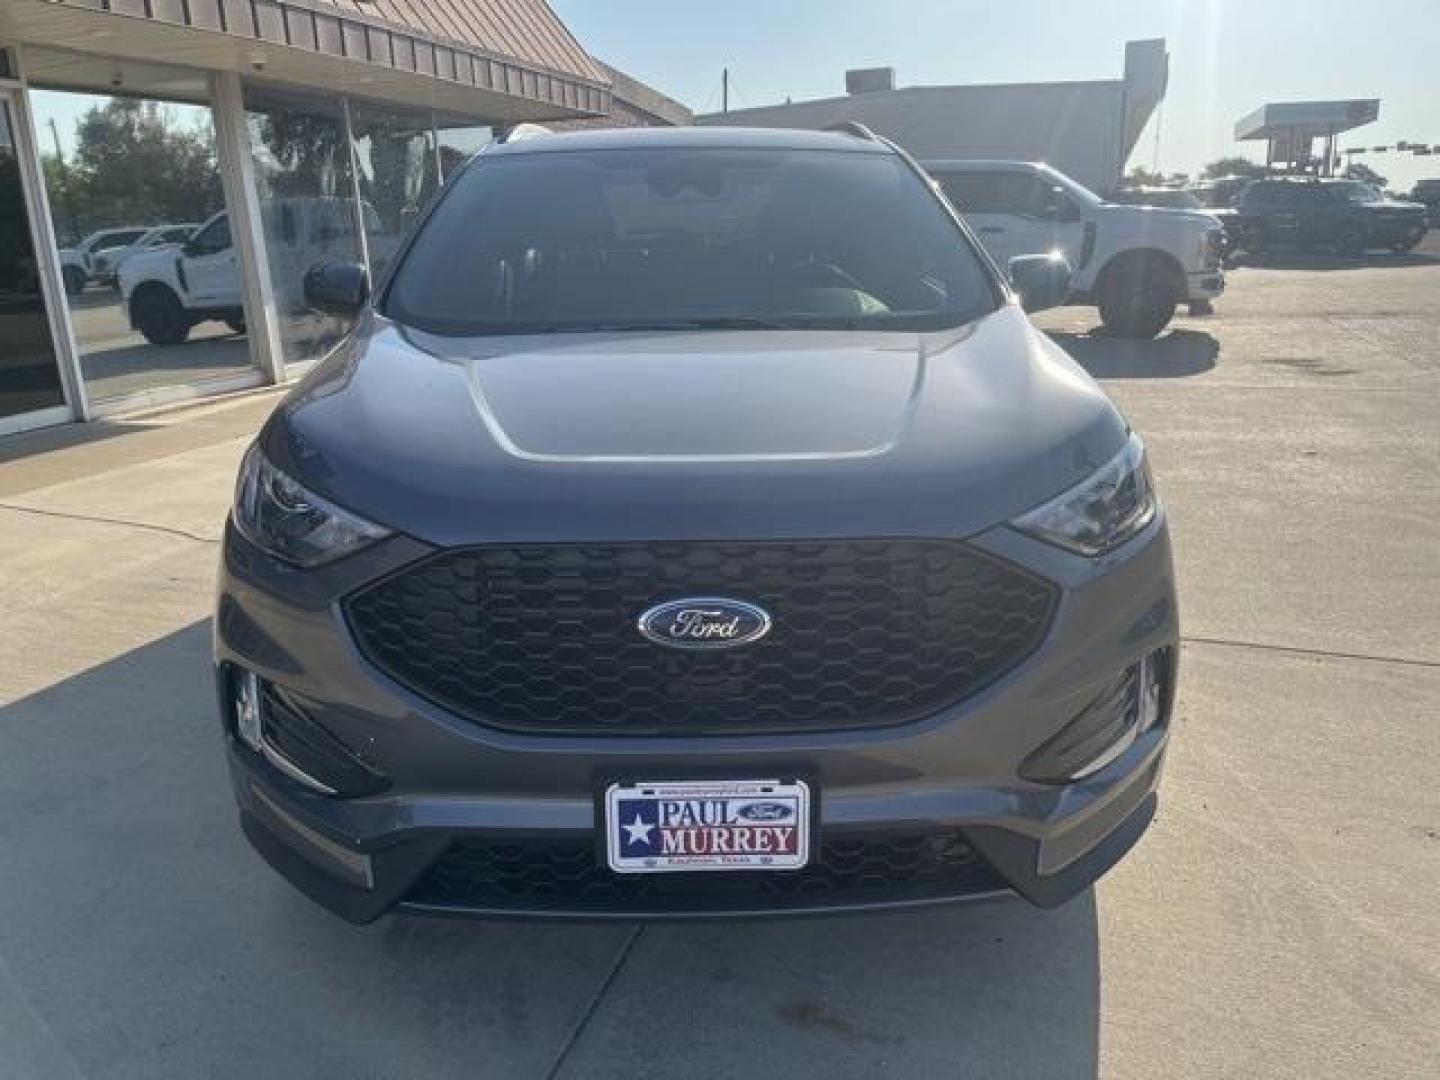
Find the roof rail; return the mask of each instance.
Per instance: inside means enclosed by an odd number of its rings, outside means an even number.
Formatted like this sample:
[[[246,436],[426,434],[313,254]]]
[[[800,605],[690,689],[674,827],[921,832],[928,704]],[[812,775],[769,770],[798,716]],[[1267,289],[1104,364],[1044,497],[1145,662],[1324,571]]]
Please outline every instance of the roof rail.
[[[553,134],[552,130],[542,125],[531,123],[521,123],[508,130],[499,142],[505,144],[528,140]]]
[[[824,130],[828,132],[846,134],[869,141],[876,142],[881,141],[874,131],[867,126],[857,121],[851,120],[843,120],[827,126]]]

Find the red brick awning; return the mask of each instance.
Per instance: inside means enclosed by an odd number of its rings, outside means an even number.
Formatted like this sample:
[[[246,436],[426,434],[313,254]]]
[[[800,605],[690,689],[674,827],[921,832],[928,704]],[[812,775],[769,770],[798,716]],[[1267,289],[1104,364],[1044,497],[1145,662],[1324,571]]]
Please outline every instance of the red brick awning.
[[[517,119],[529,114],[602,115],[610,110],[610,80],[543,0],[46,0],[20,3],[10,14],[15,17],[28,10],[20,28],[34,27],[44,11],[109,16],[162,24],[172,33],[181,28],[324,57],[386,69],[388,83],[401,76],[444,83],[442,98],[453,104],[458,89],[475,88],[486,100],[504,97],[515,103]]]

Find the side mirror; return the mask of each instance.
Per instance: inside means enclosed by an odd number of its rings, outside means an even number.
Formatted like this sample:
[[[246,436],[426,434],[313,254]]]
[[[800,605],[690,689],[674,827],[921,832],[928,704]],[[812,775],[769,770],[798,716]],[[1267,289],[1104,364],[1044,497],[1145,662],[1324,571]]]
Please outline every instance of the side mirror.
[[[1048,254],[1022,256],[1011,259],[1008,265],[1008,272],[1012,286],[1019,295],[1023,309],[1033,313],[1062,305],[1068,300],[1072,287],[1072,270],[1064,256],[1056,251]]]
[[[354,317],[369,299],[369,275],[361,264],[351,262],[325,261],[312,266],[304,277],[304,297],[308,306],[322,313],[345,317]]]

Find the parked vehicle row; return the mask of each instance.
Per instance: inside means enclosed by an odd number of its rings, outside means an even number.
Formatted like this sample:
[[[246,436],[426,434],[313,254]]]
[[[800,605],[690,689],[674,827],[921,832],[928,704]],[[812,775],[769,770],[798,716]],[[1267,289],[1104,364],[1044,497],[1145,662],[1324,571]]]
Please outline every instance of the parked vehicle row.
[[[203,224],[181,247],[153,251],[126,259],[118,272],[119,288],[132,325],[152,344],[167,345],[182,343],[194,327],[206,321],[222,321],[238,333],[244,330],[242,277],[227,212],[220,212]],[[282,311],[297,312],[304,309],[303,280],[310,267],[329,258],[353,258],[359,250],[351,201],[336,197],[299,197],[276,200],[266,205],[266,229],[271,276]],[[372,266],[383,267],[398,246],[398,238],[385,232],[373,207],[366,205],[364,213]]]
[[[59,253],[63,282],[67,295],[78,296],[90,283],[113,287],[116,283],[116,274],[121,264],[138,253],[171,247],[185,241],[195,230],[194,222],[146,227],[116,227],[93,232],[73,247],[62,248]]]
[[[1235,209],[1215,211],[1238,250],[1260,253],[1284,246],[1306,251],[1322,246],[1346,255],[1359,255],[1371,249],[1388,249],[1398,253],[1408,252],[1420,243],[1428,229],[1426,208],[1423,204],[1389,199],[1372,185],[1353,180],[1275,178],[1252,182]]]

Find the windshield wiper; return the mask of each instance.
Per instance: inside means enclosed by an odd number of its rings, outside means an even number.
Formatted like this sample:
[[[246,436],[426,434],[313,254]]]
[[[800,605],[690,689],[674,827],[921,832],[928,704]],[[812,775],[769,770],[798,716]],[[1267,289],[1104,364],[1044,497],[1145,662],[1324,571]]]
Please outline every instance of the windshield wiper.
[[[793,329],[792,324],[748,316],[714,316],[669,320],[605,323],[574,327],[563,327],[567,330],[605,331],[616,332],[643,331],[721,330],[732,329]]]

